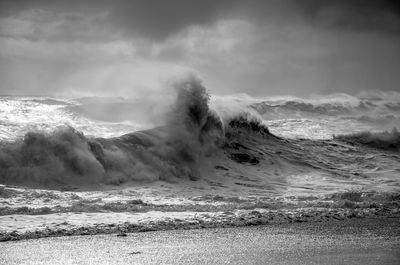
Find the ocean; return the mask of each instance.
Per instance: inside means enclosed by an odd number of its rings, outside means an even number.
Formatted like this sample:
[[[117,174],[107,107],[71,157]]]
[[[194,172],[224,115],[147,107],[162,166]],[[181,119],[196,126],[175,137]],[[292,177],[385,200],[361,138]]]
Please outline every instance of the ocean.
[[[240,224],[241,220],[254,218],[254,209],[263,218],[264,214],[278,216],[283,213],[285,221],[303,217],[304,209],[309,209],[314,220],[323,213],[332,216],[332,209],[340,209],[345,217],[379,215],[382,208],[391,209],[386,215],[398,210],[398,194],[400,190],[400,134],[397,130],[400,114],[400,94],[394,92],[365,94],[358,97],[341,94],[305,99],[290,97],[255,98],[244,95],[224,96],[210,96],[201,84],[194,82],[181,87],[174,103],[155,106],[144,100],[119,98],[86,98],[70,99],[30,96],[4,96],[0,98],[0,234],[0,240],[7,240],[55,235],[113,232],[123,229],[157,229],[169,221],[172,228],[178,224],[170,218],[185,220],[188,225],[199,220],[215,227],[221,220]]]
[[[304,168],[316,169],[320,172],[333,174],[332,181],[338,173],[349,178],[358,170],[358,175],[369,174],[368,178],[372,179],[370,170],[374,169],[376,174],[396,175],[400,169],[396,166],[400,137],[396,129],[400,121],[400,93],[393,92],[379,93],[365,93],[361,97],[339,94],[304,99],[293,97],[275,97],[258,99],[243,95],[229,96],[209,96],[204,87],[195,83],[191,89],[182,89],[174,103],[155,114],[156,107],[136,99],[90,97],[74,99],[67,99],[48,97],[16,97],[4,96],[0,98],[0,138],[2,145],[0,160],[1,179],[5,184],[9,183],[39,186],[74,185],[78,183],[123,183],[131,181],[151,181],[187,178],[192,179],[206,179],[218,173],[210,171],[209,167],[220,167],[224,160],[238,162],[239,167],[232,165],[233,174],[239,174],[241,165],[249,161],[235,161],[235,154],[258,162],[254,165],[261,174],[268,175],[276,181],[285,182],[288,178],[287,174],[267,174],[261,170],[271,171],[262,161],[270,159],[274,167],[290,172],[291,177],[302,170],[296,168],[300,162]],[[253,155],[258,147],[250,148],[252,138],[266,149],[258,155]],[[350,162],[355,159],[371,160],[371,153],[374,161],[373,167],[365,162]],[[253,133],[260,134],[260,128],[269,134],[255,137]],[[318,164],[322,154],[326,157],[326,163]],[[320,182],[318,174],[312,173],[315,183]],[[387,165],[387,151],[394,160]],[[240,147],[235,150],[229,150],[232,143]],[[229,132],[240,127],[241,132],[233,134]],[[288,163],[285,167],[279,165],[281,159]],[[304,154],[293,162],[299,151]],[[267,178],[263,181],[272,185],[273,181]],[[287,155],[280,154],[287,149]],[[248,138],[241,138],[244,133]]]
[[[336,94],[324,96],[317,96],[307,99],[289,96],[256,98],[241,95],[225,96],[211,96],[211,105],[220,110],[234,108],[251,113],[259,117],[266,126],[275,134],[286,138],[330,139],[335,135],[349,134],[366,131],[375,132],[389,131],[400,126],[400,93],[394,92],[385,92],[375,93],[369,92],[357,97],[344,94]],[[29,131],[41,131],[50,132],[60,126],[70,126],[86,135],[96,137],[115,137],[141,130],[149,129],[163,123],[155,118],[140,115],[154,107],[150,105],[146,106],[138,99],[89,97],[72,99],[36,96],[0,96],[0,141],[11,141],[22,137]]]

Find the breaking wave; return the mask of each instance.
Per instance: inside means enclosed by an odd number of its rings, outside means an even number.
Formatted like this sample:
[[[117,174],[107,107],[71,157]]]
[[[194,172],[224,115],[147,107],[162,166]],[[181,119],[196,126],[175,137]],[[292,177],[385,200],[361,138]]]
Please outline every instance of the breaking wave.
[[[257,112],[265,120],[290,119],[306,118],[317,119],[351,119],[360,124],[366,124],[370,126],[374,124],[379,125],[389,125],[384,127],[387,130],[391,123],[395,122],[395,127],[400,125],[398,117],[400,117],[400,93],[391,91],[378,93],[378,92],[355,96],[351,96],[346,94],[336,94],[324,96],[320,96],[309,99],[305,99],[293,97],[274,97],[261,100],[242,99],[247,102],[247,106]],[[395,120],[391,119],[395,116]]]
[[[59,189],[77,186],[90,188],[99,185],[118,185],[134,181],[152,182],[159,180],[174,182],[185,180],[205,180],[214,184],[216,179],[226,178],[220,181],[249,188],[260,187],[269,189],[286,185],[284,176],[294,176],[308,172],[322,171],[332,175],[350,178],[355,175],[370,174],[372,165],[359,163],[359,156],[364,156],[363,150],[356,154],[347,151],[352,149],[349,145],[343,146],[339,142],[367,145],[383,149],[399,149],[399,133],[395,130],[390,133],[362,133],[338,136],[331,140],[322,141],[307,139],[285,139],[277,136],[265,126],[264,116],[257,105],[245,104],[240,107],[235,106],[230,109],[226,104],[219,105],[215,102],[210,102],[210,96],[200,80],[195,75],[175,83],[176,99],[163,115],[158,115],[163,122],[152,129],[137,131],[113,138],[88,136],[71,126],[64,126],[52,131],[29,131],[22,139],[0,142],[0,183]],[[312,111],[326,112],[327,105],[318,108],[310,102],[302,104],[287,102],[276,105],[264,102],[262,106],[270,108],[291,108]],[[108,110],[103,113],[88,112],[92,107],[105,102],[86,102],[79,108],[72,104],[65,107],[87,115],[100,115],[102,119],[108,119]],[[126,112],[135,112],[135,105],[125,104],[118,119],[125,119]],[[335,106],[335,112],[346,112],[343,106]],[[45,104],[60,104],[59,102],[46,100]],[[114,102],[110,106],[111,110],[119,102]],[[383,99],[367,99],[375,102]],[[283,130],[278,125],[277,130]]]
[[[392,91],[386,92],[376,92],[363,95],[362,93],[358,97],[345,94],[335,94],[315,97],[310,99],[305,99],[293,97],[274,97],[257,102],[251,105],[254,108],[261,113],[265,113],[276,108],[327,115],[334,115],[358,112],[361,111],[396,111],[400,110],[400,93]]]
[[[377,132],[375,133],[367,131],[368,132],[363,132],[346,135],[335,136],[335,139],[349,143],[356,144],[360,144],[380,149],[389,150],[400,150],[400,134],[395,127],[391,132],[386,131],[384,132]]]
[[[176,102],[166,116],[166,125],[149,130],[136,132],[113,138],[101,138],[87,137],[82,133],[69,126],[60,127],[52,132],[28,132],[24,138],[13,142],[3,142],[0,151],[0,183],[21,184],[35,186],[58,187],[64,185],[81,185],[91,183],[117,184],[137,180],[146,181],[165,180],[172,181],[179,178],[198,179],[209,168],[207,160],[215,151],[223,145],[226,129],[224,124],[237,128],[241,127],[247,130],[257,130],[263,133],[269,133],[258,120],[248,120],[244,114],[235,120],[225,121],[214,111],[209,108],[209,95],[199,79],[195,77],[191,77],[176,84],[177,94]]]

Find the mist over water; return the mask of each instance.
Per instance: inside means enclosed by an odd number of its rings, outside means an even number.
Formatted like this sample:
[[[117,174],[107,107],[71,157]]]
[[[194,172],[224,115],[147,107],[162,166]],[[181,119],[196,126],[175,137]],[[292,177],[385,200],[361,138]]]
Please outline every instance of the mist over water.
[[[351,179],[356,169],[370,175],[371,165],[359,164],[357,157],[370,154],[365,148],[370,147],[386,151],[399,151],[400,134],[395,130],[400,116],[400,97],[398,93],[369,94],[363,97],[356,97],[342,94],[304,99],[291,97],[253,98],[246,96],[219,97],[210,95],[200,79],[192,74],[170,84],[171,95],[160,102],[148,99],[98,98],[65,99],[41,97],[2,97],[0,120],[1,143],[0,154],[0,179],[2,183],[19,184],[37,187],[59,188],[70,185],[85,185],[91,187],[101,184],[116,185],[133,181],[153,182],[159,180],[177,182],[181,179],[193,180],[212,179],[220,174],[216,168],[224,168],[233,174],[242,174],[243,165],[254,165],[253,170],[264,170],[262,176],[255,172],[253,176],[268,185],[288,186],[288,176],[316,170]],[[343,153],[350,146],[331,149],[329,139],[344,143],[362,146],[358,155]],[[336,168],[331,157],[341,165]],[[275,172],[285,172],[283,177]],[[390,160],[390,168],[396,163]],[[325,138],[328,142],[318,142]],[[380,132],[386,129],[392,132]]]
[[[347,134],[366,131],[378,132],[387,130],[388,131],[400,126],[400,93],[391,91],[393,92],[369,92],[361,93],[357,96],[353,96],[345,94],[336,94],[320,96],[315,96],[307,99],[287,96],[263,98],[261,99],[241,96],[233,97],[229,100],[236,103],[236,106],[249,109],[257,114],[268,128],[274,133],[283,137],[296,138],[319,139],[331,139],[335,135]],[[227,102],[222,97],[216,101]]]
[[[254,98],[242,96],[216,96],[210,95],[210,107],[221,115],[227,116],[246,112],[250,115],[259,117],[269,129],[277,135],[294,138],[329,139],[336,135],[367,131],[378,132],[400,127],[400,93],[394,92],[371,93],[371,92],[357,97],[344,94],[336,94],[308,99],[289,97]],[[90,97],[71,99],[44,97],[0,97],[0,141],[8,141],[20,138],[30,131],[43,131],[50,132],[60,126],[68,125],[89,136],[100,137],[114,137],[140,130],[148,129],[165,124],[165,113],[170,111],[174,95],[169,98],[164,100],[140,98],[112,98]],[[171,91],[172,96],[176,91]]]
[[[157,127],[151,130],[128,134],[115,138],[96,138],[86,135],[70,126],[59,127],[48,131],[42,130],[30,131],[21,138],[11,139],[4,141],[0,150],[0,170],[1,180],[10,183],[19,183],[54,186],[61,184],[98,183],[117,184],[132,180],[152,181],[157,180],[171,180],[175,178],[188,178],[194,180],[200,178],[201,172],[207,169],[206,163],[203,163],[203,157],[209,154],[223,135],[222,120],[210,110],[208,105],[209,97],[206,90],[197,77],[189,77],[189,79],[180,81],[174,85],[177,95],[176,100],[163,115],[165,121],[162,127]],[[72,104],[54,100],[46,99],[41,100],[39,104],[48,104],[50,109],[62,112],[67,108],[71,109]],[[31,105],[38,107],[38,99],[28,99]],[[36,110],[30,109],[29,115],[34,115]],[[44,126],[44,120],[39,120],[39,125]],[[76,122],[71,113],[69,119]],[[133,130],[127,126],[126,130]],[[99,128],[105,123],[100,123]]]

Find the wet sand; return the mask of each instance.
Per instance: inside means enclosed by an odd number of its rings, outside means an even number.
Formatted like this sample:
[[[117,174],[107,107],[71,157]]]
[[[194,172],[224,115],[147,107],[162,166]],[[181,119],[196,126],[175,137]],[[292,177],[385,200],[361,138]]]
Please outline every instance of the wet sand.
[[[358,219],[339,221],[281,224],[261,226],[191,230],[177,230],[127,234],[127,236],[107,235],[60,237],[31,240],[12,241],[0,243],[0,264],[400,264],[400,218],[377,218],[375,219]]]

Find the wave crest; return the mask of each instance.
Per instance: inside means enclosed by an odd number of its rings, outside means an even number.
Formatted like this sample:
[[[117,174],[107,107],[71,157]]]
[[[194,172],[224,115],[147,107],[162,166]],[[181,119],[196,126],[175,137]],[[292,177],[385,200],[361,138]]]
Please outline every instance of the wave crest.
[[[71,127],[61,127],[51,133],[39,132],[30,132],[25,135],[24,139],[9,143],[4,143],[0,150],[0,182],[5,183],[46,186],[56,186],[60,184],[101,183],[112,184],[117,184],[133,180],[143,180],[147,181],[162,180],[172,180],[178,178],[187,178],[195,180],[201,177],[202,171],[207,170],[207,163],[204,157],[209,156],[220,146],[224,136],[224,130],[221,118],[213,111],[208,108],[209,95],[199,79],[193,76],[176,84],[177,98],[168,115],[166,125],[145,131],[141,131],[114,138],[88,138]]]
[[[388,150],[400,150],[400,132],[395,128],[390,132],[387,131],[383,132],[373,133],[368,131],[346,135],[335,136],[334,139],[354,144],[360,144],[370,146],[376,148]]]
[[[37,132],[30,132],[26,134],[23,140],[5,144],[0,150],[0,169],[1,181],[6,182],[17,183],[21,182],[31,184],[35,184],[44,185],[49,182],[62,183],[67,183],[71,182],[76,183],[86,182],[99,177],[103,176],[104,170],[102,166],[93,155],[89,147],[87,138],[81,133],[70,127],[62,127],[51,133]],[[80,178],[84,175],[84,179]]]

